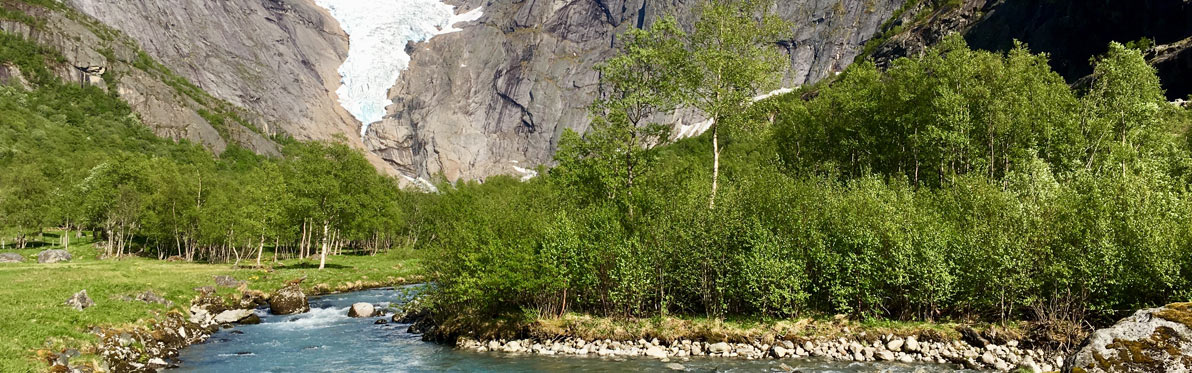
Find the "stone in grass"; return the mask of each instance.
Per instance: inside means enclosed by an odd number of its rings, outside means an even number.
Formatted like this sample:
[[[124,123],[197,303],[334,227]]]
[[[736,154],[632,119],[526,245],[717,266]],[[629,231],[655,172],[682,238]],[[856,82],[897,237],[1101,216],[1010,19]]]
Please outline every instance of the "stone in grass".
[[[81,311],[96,304],[88,297],[86,290],[82,290],[75,294],[66,301],[65,304],[79,311]]]
[[[214,280],[217,286],[228,288],[235,288],[245,283],[230,276],[222,275],[218,275],[214,276]]]
[[[135,299],[147,303],[155,303],[171,307],[173,306],[173,302],[166,299],[160,295],[156,294],[152,290],[148,290],[144,292],[137,295]]]
[[[63,262],[71,261],[72,257],[70,253],[64,250],[46,250],[38,253],[38,262],[45,264]]]
[[[0,263],[21,263],[24,261],[24,257],[20,254],[16,253],[4,253],[0,255]]]

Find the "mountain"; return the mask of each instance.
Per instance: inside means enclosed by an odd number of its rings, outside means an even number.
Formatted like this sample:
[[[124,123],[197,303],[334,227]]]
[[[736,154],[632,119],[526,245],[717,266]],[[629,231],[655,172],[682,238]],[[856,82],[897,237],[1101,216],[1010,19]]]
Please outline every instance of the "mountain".
[[[496,174],[514,174],[549,162],[564,129],[586,130],[589,121],[587,107],[596,93],[599,77],[592,67],[615,53],[618,35],[630,28],[646,26],[659,16],[674,14],[690,28],[697,1],[607,0],[546,0],[500,1],[452,0],[461,13],[478,8],[485,14],[475,22],[457,26],[463,30],[408,47],[413,57],[408,68],[389,92],[393,102],[384,120],[371,126],[365,138],[367,146],[404,174],[421,177],[441,174],[448,180],[477,179]],[[781,44],[793,62],[784,85],[795,86],[817,81],[845,69],[886,19],[902,6],[903,0],[863,0],[817,1],[779,1],[775,11],[796,25],[794,38]],[[676,115],[674,122],[689,124],[700,119],[688,115]]]
[[[396,5],[357,0],[64,0],[0,0],[0,30],[40,42],[64,55],[55,73],[64,80],[105,87],[123,98],[159,136],[196,141],[217,152],[234,143],[264,154],[275,153],[277,136],[306,140],[338,139],[370,152],[370,160],[379,168],[411,178],[480,179],[497,174],[532,174],[534,166],[549,165],[563,130],[588,128],[587,106],[595,96],[600,76],[592,68],[615,52],[619,35],[630,28],[647,26],[659,16],[673,15],[688,29],[694,22],[697,0],[446,0],[447,6],[432,0],[420,0]],[[1097,1],[1055,0],[1030,2],[997,0],[793,0],[777,2],[773,10],[794,24],[793,38],[776,43],[792,60],[783,85],[790,88],[830,78],[859,58],[872,58],[882,66],[901,56],[915,55],[950,33],[961,33],[974,48],[1004,51],[1020,40],[1036,51],[1050,53],[1052,66],[1074,85],[1090,74],[1089,58],[1104,52],[1109,41],[1154,42],[1149,54],[1173,100],[1192,94],[1192,51],[1192,4],[1184,0]],[[366,29],[356,18],[328,11],[341,4],[374,20],[389,20],[385,28]],[[703,118],[683,110],[669,118],[675,125],[692,126]],[[0,67],[0,81],[22,76],[11,64]],[[350,42],[366,57],[344,65],[352,56]]]

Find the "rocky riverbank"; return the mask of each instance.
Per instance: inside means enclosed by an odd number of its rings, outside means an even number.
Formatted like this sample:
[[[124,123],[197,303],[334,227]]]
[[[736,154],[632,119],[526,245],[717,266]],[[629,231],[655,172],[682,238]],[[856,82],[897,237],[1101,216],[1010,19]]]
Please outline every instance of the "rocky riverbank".
[[[704,342],[685,339],[667,342],[656,340],[618,341],[606,340],[588,341],[576,338],[566,338],[558,340],[537,340],[533,339],[480,341],[462,338],[456,343],[459,348],[472,351],[519,354],[589,356],[606,357],[642,357],[677,360],[693,357],[709,357],[751,359],[808,359],[815,358],[839,361],[925,363],[952,364],[969,369],[1022,370],[1029,372],[1054,371],[1063,366],[1063,354],[1036,349],[1021,349],[1015,340],[1003,345],[990,344],[979,348],[962,341],[920,341],[914,336],[902,337],[887,335],[867,339],[851,340],[842,338],[831,340],[776,341],[772,344],[758,342],[750,343]]]
[[[422,278],[389,278],[377,281],[361,280],[343,283],[333,287],[322,282],[304,290],[300,278],[271,293],[266,293],[248,289],[246,283],[224,276],[216,276],[215,285],[196,288],[197,294],[186,311],[172,310],[149,321],[145,325],[117,328],[92,328],[91,332],[101,339],[96,351],[103,359],[98,365],[72,364],[71,359],[79,355],[78,351],[70,350],[42,356],[54,372],[155,372],[159,369],[175,366],[176,358],[185,347],[206,341],[219,328],[231,328],[238,324],[254,324],[260,322],[259,309],[275,314],[294,314],[309,311],[308,297],[400,285]],[[216,291],[218,287],[236,287],[234,294],[221,296]]]

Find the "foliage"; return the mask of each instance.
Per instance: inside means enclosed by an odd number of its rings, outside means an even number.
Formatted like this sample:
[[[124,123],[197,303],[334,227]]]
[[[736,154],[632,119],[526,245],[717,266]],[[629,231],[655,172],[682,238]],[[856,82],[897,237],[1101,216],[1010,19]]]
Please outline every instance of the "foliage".
[[[921,57],[898,60],[885,72],[868,62],[855,65],[808,101],[799,93],[767,99],[740,113],[742,121],[762,124],[758,130],[737,134],[724,165],[724,185],[715,211],[707,209],[709,145],[711,134],[651,149],[658,158],[651,171],[640,175],[632,201],[590,191],[591,184],[568,178],[597,171],[599,164],[572,161],[568,146],[559,153],[561,168],[525,184],[497,178],[482,184],[443,185],[443,194],[422,201],[437,221],[416,240],[420,248],[440,251],[429,264],[437,280],[432,302],[439,313],[461,318],[523,320],[527,315],[552,318],[572,311],[614,317],[694,316],[763,317],[845,313],[867,318],[918,320],[964,319],[1104,322],[1128,310],[1167,302],[1190,293],[1192,247],[1187,112],[1166,103],[1154,74],[1137,52],[1115,44],[1097,63],[1096,81],[1088,92],[1073,91],[1048,67],[1046,56],[1030,54],[1023,45],[1006,54],[972,51],[954,36]],[[586,144],[591,138],[570,138],[567,143]]]

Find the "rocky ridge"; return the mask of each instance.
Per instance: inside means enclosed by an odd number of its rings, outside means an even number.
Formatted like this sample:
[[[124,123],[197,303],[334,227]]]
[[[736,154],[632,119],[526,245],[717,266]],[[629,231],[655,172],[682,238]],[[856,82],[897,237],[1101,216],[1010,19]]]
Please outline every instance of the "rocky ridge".
[[[587,107],[596,94],[599,78],[593,67],[613,54],[620,34],[631,27],[644,27],[659,16],[673,13],[689,28],[697,1],[603,0],[534,0],[503,2],[451,0],[461,13],[483,6],[484,16],[475,22],[456,26],[462,31],[433,38],[427,42],[408,46],[413,60],[389,93],[393,101],[384,120],[371,126],[365,138],[366,145],[404,175],[427,178],[440,174],[448,180],[478,179],[497,174],[523,174],[539,165],[550,163],[559,138],[565,129],[586,130],[589,122]],[[883,22],[902,6],[903,0],[833,1],[780,1],[774,11],[795,24],[794,37],[777,46],[787,51],[793,63],[784,84],[790,86],[815,82],[844,69]],[[678,124],[697,121],[690,115],[677,115],[670,119]]]
[[[67,5],[127,35],[147,54],[206,92],[235,106],[247,109],[261,118],[255,123],[264,135],[285,134],[300,140],[330,140],[339,135],[358,144],[359,125],[338,103],[335,93],[340,81],[337,69],[347,56],[348,37],[325,11],[310,1],[242,0],[227,1],[185,0],[121,1],[111,0],[67,0]]]
[[[177,140],[184,139],[200,144],[216,152],[222,152],[231,142],[265,154],[277,154],[276,144],[255,130],[253,116],[209,96],[183,81],[178,81],[171,71],[144,55],[133,41],[95,20],[61,4],[50,8],[18,2],[6,2],[0,5],[5,11],[23,16],[0,19],[0,30],[39,44],[58,54],[60,58],[47,60],[51,72],[67,84],[89,85],[118,94],[158,136]],[[7,76],[6,80],[16,80],[21,87],[32,88],[30,83],[15,66],[0,66],[0,76]],[[242,121],[216,119],[232,116],[243,117]]]

